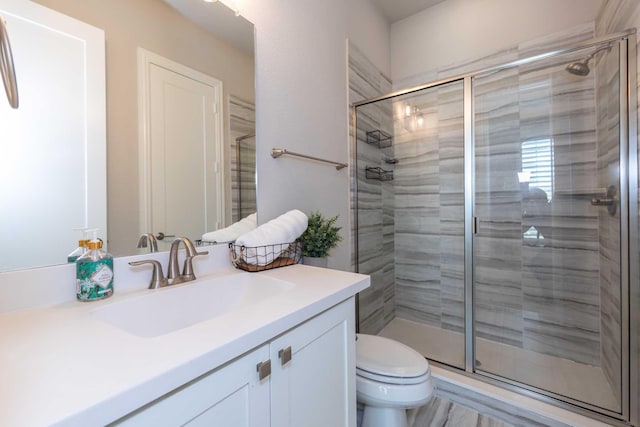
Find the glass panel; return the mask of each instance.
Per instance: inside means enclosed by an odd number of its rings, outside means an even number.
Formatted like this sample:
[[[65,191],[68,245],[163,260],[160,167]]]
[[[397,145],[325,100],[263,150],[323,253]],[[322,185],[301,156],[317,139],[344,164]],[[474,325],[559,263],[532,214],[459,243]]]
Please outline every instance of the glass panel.
[[[464,176],[463,82],[458,81],[400,97],[359,107],[357,111],[358,224],[359,272],[372,275],[372,287],[360,295],[360,325],[362,333],[379,333],[407,344],[430,359],[462,368],[464,364]]]
[[[474,314],[476,370],[507,378],[546,391],[617,412],[621,411],[620,215],[615,193],[619,187],[619,47],[615,44],[592,48],[523,66],[483,75],[474,79],[475,125],[475,209],[478,220],[478,232],[474,239]]]
[[[256,170],[255,108],[255,106],[234,96],[230,96],[228,101],[230,137],[231,144],[230,151],[231,179],[232,222],[237,222],[257,211]]]

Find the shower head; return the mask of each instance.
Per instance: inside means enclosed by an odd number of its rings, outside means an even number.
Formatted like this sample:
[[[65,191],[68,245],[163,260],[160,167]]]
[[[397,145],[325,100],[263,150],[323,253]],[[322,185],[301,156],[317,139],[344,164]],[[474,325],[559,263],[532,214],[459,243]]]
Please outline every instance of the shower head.
[[[571,63],[566,66],[566,71],[572,74],[579,76],[586,76],[590,73],[590,69],[588,63],[591,58],[592,57],[588,57],[588,58],[582,61],[578,61]]]
[[[598,53],[605,50],[610,51],[612,47],[612,43],[607,45],[599,48],[592,53],[583,60],[581,61],[576,61],[569,64],[565,67],[566,71],[574,75],[580,76],[582,77],[587,76],[590,72],[589,63],[595,56]]]

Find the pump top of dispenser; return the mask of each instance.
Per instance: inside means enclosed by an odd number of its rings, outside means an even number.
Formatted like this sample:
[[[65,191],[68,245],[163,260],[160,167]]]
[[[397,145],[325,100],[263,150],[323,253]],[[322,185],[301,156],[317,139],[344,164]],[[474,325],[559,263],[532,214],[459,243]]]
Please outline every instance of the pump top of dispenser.
[[[100,240],[90,240],[89,242],[88,240],[87,246],[89,250],[94,250],[101,249],[103,246],[103,242]]]
[[[68,253],[67,260],[69,262],[74,262],[80,257],[87,251],[89,241],[88,234],[93,229],[85,228],[77,228],[73,231],[82,231],[82,239],[79,239],[77,248],[69,254]]]

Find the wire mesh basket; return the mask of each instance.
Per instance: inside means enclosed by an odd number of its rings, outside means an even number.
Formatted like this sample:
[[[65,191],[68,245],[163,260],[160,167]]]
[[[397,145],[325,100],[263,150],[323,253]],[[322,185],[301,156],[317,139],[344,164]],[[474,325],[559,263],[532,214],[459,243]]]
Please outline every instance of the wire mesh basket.
[[[302,258],[302,243],[298,241],[294,242],[254,247],[247,247],[233,243],[229,243],[230,258],[232,263],[236,268],[251,272],[263,271],[300,263]]]
[[[377,146],[379,148],[387,148],[392,146],[393,137],[389,134],[381,130],[374,130],[366,132],[366,143],[368,144]]]
[[[365,171],[365,175],[366,179],[373,179],[383,181],[389,181],[394,179],[393,172],[389,170],[385,170],[379,167],[372,167],[366,166]]]

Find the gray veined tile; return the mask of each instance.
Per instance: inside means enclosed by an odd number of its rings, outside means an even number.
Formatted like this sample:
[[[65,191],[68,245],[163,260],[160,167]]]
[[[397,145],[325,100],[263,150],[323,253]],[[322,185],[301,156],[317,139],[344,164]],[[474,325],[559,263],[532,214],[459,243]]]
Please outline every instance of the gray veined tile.
[[[411,427],[493,427],[513,427],[509,424],[498,420],[489,416],[481,414],[474,410],[439,397],[434,397],[428,404],[418,409],[413,416]]]

